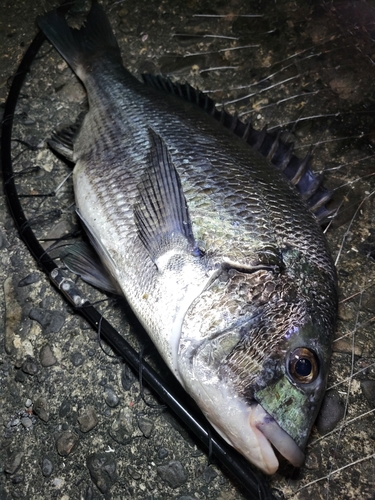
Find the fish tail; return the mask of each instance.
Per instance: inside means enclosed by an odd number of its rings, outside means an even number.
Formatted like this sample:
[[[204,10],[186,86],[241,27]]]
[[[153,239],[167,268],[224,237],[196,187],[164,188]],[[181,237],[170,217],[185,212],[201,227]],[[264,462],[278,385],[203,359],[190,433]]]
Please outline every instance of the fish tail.
[[[70,28],[62,12],[58,10],[53,11],[39,17],[37,21],[39,27],[81,80],[84,79],[84,66],[90,58],[92,56],[99,52],[111,53],[121,61],[120,49],[119,48],[108,19],[104,11],[97,1],[93,0],[92,5],[85,22],[81,29]]]

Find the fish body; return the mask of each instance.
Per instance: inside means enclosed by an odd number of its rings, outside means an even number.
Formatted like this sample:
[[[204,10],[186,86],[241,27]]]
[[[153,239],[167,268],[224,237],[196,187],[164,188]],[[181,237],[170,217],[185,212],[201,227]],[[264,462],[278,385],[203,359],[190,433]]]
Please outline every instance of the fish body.
[[[172,372],[196,401],[209,420],[226,440],[266,473],[274,473],[279,466],[273,446],[295,466],[302,465],[304,447],[324,395],[337,307],[336,274],[325,240],[316,218],[293,186],[271,162],[194,103],[140,82],[123,67],[117,43],[102,8],[94,2],[85,25],[80,31],[70,29],[62,16],[53,11],[38,20],[40,27],[82,81],[87,91],[89,110],[65,144],[57,134],[50,144],[75,161],[73,176],[77,212],[101,260],[116,286],[124,295]]]

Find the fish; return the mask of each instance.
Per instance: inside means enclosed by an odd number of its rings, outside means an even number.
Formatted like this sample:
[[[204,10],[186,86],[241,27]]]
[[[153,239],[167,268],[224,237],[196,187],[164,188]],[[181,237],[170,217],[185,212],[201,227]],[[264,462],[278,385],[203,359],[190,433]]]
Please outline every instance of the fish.
[[[125,69],[117,41],[104,11],[97,1],[93,1],[85,23],[80,29],[71,29],[61,11],[53,11],[38,18],[39,27],[82,82],[87,92],[88,111],[79,117],[75,124],[53,135],[48,145],[74,163],[73,181],[77,214],[103,266],[99,273],[95,258],[85,258],[79,250],[72,260],[84,267],[87,281],[124,296],[173,374],[196,402],[208,420],[224,439],[264,473],[275,474],[281,456],[297,468],[303,464],[305,447],[325,392],[337,313],[337,284],[336,271],[320,224],[330,213],[324,206],[330,194],[308,167],[308,157],[301,161],[294,156],[292,148],[264,130],[259,132],[223,111],[218,111],[211,99],[189,86],[149,75],[141,82]]]

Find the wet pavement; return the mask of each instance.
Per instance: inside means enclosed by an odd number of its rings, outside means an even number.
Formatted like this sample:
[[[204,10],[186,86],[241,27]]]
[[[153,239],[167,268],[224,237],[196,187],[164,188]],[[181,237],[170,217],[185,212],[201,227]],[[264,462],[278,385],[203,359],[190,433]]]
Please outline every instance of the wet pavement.
[[[325,170],[325,185],[334,190],[333,203],[339,211],[325,230],[338,270],[340,293],[339,317],[327,397],[308,445],[305,465],[298,472],[285,467],[270,480],[276,498],[311,499],[374,499],[375,483],[375,334],[375,158],[373,149],[375,141],[375,17],[374,2],[320,4],[315,2],[217,1],[157,1],[103,2],[121,47],[125,65],[138,76],[145,72],[167,75],[179,82],[187,81],[258,128],[283,126],[283,140],[295,142],[297,155],[303,156],[311,149],[315,171]],[[18,237],[2,194],[0,198],[0,385],[1,458],[0,499],[26,498],[91,499],[107,498],[162,499],[246,499],[243,489],[215,463],[209,464],[205,450],[169,412],[158,406],[159,402],[146,387],[142,395],[136,375],[98,342],[98,334],[62,300]],[[86,98],[80,84],[60,57],[45,43],[30,71],[15,113],[13,161],[24,209],[37,236],[47,249],[52,240],[80,230],[73,211],[74,201],[68,168],[47,149],[45,141],[55,127],[74,122]],[[0,102],[3,107],[11,78],[36,31],[35,17],[57,5],[53,2],[4,1],[0,23]],[[144,340],[135,337],[131,317],[124,304],[79,282],[79,286],[104,314],[135,347]],[[79,2],[75,12],[84,10],[85,2]],[[34,196],[54,192],[55,196]]]

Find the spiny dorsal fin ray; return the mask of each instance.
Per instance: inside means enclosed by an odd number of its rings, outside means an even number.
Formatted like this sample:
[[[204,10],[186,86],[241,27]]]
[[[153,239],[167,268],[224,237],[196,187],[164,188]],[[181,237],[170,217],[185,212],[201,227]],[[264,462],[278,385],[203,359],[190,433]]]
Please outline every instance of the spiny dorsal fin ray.
[[[200,252],[195,243],[189,212],[179,176],[172,162],[171,157],[163,140],[153,130],[149,128],[150,141],[149,166],[138,186],[139,195],[134,207],[134,215],[139,237],[155,264],[159,257],[175,247],[199,257]]]
[[[283,142],[279,137],[278,133],[269,133],[265,127],[260,131],[254,129],[250,123],[246,124],[231,115],[223,108],[219,111],[211,98],[195,89],[187,83],[183,84],[174,83],[167,79],[145,73],[142,77],[147,85],[180,97],[199,106],[203,110],[232,131],[237,135],[243,138],[255,149],[270,160],[274,165],[283,171],[285,175],[295,186],[318,219],[321,224],[333,213],[322,206],[330,200],[333,193],[322,186],[320,176],[314,173],[309,167],[309,157],[300,159],[293,154],[293,144]],[[324,200],[321,204],[316,200]]]

